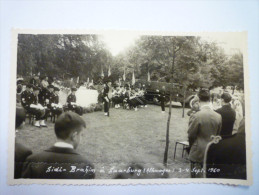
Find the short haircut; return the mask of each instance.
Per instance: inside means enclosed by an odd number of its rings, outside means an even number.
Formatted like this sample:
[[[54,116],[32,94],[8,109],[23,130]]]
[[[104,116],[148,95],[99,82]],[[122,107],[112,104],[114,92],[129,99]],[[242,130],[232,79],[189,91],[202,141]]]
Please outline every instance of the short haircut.
[[[59,116],[56,122],[55,123],[55,133],[58,139],[59,138],[64,140],[67,139],[70,135],[71,133],[76,131],[79,132],[80,128],[81,127],[82,127],[86,128],[86,124],[84,120],[77,114],[73,112],[69,111],[70,112],[65,112]]]
[[[25,120],[26,116],[25,112],[23,108],[16,108],[16,119],[15,128],[18,128]]]
[[[209,91],[205,89],[201,89],[198,93],[198,96],[201,102],[206,102],[210,101],[210,95]]]
[[[225,103],[229,103],[232,99],[231,95],[229,93],[225,92],[221,95],[221,99],[223,99]]]

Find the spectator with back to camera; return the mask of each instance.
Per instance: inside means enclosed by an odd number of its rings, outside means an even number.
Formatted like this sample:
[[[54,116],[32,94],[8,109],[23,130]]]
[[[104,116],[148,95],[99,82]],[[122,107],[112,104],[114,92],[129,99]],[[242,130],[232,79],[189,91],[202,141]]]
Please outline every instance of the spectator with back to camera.
[[[86,124],[84,120],[77,114],[69,111],[64,113],[60,115],[55,124],[55,134],[58,141],[52,147],[40,153],[29,156],[24,164],[23,168],[22,177],[25,178],[37,178],[60,179],[93,179],[95,176],[94,166],[84,157],[75,151],[79,146],[83,130],[86,128]],[[62,171],[54,171],[52,170],[58,167],[62,167]],[[85,170],[83,171],[72,171],[76,169],[77,170]]]

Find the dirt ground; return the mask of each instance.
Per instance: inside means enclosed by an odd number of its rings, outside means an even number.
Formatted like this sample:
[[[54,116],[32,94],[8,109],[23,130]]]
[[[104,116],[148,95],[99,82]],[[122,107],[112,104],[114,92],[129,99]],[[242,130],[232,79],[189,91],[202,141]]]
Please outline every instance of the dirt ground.
[[[168,174],[170,178],[188,178],[190,173],[182,171],[189,168],[189,161],[181,157],[182,146],[178,144],[175,161],[173,157],[176,141],[183,141],[187,140],[187,130],[189,117],[187,115],[182,119],[182,109],[178,107],[172,108],[172,113],[170,125],[170,139],[168,159],[168,167],[163,166],[163,160],[165,145],[166,128],[168,115],[168,108],[166,108],[166,113],[162,115],[160,106],[150,105],[146,108],[141,108],[137,111],[120,109],[110,109],[110,117],[104,116],[103,112],[95,112],[82,115],[87,124],[87,128],[84,132],[79,146],[77,150],[81,155],[85,156],[88,160],[94,164],[96,171],[96,179],[105,179],[114,178],[118,173],[113,169],[122,169],[129,166],[131,163],[138,164],[146,168],[165,168],[169,170]],[[16,137],[17,141],[32,149],[34,153],[40,152],[54,144],[56,140],[54,132],[54,123],[47,121],[48,128],[36,128],[26,122],[21,130],[16,133]],[[105,172],[99,172],[102,168]],[[189,110],[186,108],[185,113]]]

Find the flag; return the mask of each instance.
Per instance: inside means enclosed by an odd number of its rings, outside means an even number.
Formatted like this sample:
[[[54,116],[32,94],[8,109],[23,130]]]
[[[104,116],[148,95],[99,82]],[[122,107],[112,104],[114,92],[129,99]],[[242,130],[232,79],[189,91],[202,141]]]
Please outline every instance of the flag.
[[[77,78],[77,83],[79,83],[79,75]]]
[[[108,78],[111,74],[111,70],[109,65],[108,76]]]
[[[126,78],[125,67],[124,69],[123,79],[125,82]]]
[[[148,72],[147,81],[150,82],[150,74],[148,70]]]
[[[133,70],[132,79],[132,85],[136,84],[135,83],[135,77],[134,72]]]
[[[101,77],[104,77],[103,69],[102,68]]]

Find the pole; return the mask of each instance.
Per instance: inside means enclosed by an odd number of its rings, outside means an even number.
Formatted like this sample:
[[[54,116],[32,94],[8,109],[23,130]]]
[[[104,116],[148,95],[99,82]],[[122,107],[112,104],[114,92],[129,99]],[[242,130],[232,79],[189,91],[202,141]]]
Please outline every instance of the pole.
[[[183,101],[183,105],[182,118],[184,118],[185,112],[184,114],[185,109],[185,105],[186,93],[186,89],[184,89]]]
[[[170,125],[171,113],[172,97],[172,93],[170,90],[170,98],[169,111],[167,123],[166,136],[166,144],[165,148],[164,157],[163,163],[166,167],[167,165],[168,156],[169,142],[169,133]]]

